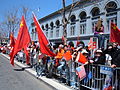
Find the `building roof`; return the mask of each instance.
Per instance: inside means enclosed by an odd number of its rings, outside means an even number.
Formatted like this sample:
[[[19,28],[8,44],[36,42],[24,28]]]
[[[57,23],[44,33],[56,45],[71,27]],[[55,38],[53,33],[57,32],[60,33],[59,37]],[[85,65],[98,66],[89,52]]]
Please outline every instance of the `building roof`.
[[[63,8],[50,14],[38,20],[40,22],[44,21],[48,19],[50,19],[50,17],[52,17],[56,15],[61,14],[63,10]],[[81,0],[79,1],[72,4],[74,4],[79,3],[74,7],[83,7],[81,6],[87,3],[85,2],[90,3],[94,3],[95,1],[93,0]],[[65,7],[65,11],[69,11],[72,5],[71,3],[70,5],[69,5]],[[32,26],[34,26],[34,23],[31,23]],[[97,1],[98,3],[100,0]]]

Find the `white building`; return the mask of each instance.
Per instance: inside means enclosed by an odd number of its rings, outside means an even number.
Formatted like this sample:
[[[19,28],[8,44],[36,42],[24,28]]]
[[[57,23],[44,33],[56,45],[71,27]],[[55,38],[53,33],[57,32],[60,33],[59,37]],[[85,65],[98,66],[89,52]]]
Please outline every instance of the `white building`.
[[[120,0],[80,0],[80,2],[72,11],[69,22],[67,26],[67,40],[70,41],[76,42],[78,36],[80,36],[80,40],[83,40],[85,43],[87,45],[89,41],[90,37],[94,36],[94,29],[93,29],[95,25],[99,18],[102,18],[103,20],[103,22],[105,34],[106,37],[109,38],[110,29],[110,25],[111,21],[112,21],[117,24],[117,25],[120,29]],[[54,43],[61,43],[62,40],[61,39],[63,35],[63,25],[62,21],[63,15],[62,9],[40,19],[39,20],[41,26],[45,34],[50,41]],[[31,33],[32,35],[32,40],[37,41],[37,35],[35,31],[35,28],[34,25]],[[70,5],[66,7],[66,19],[68,19],[69,14],[71,5]]]

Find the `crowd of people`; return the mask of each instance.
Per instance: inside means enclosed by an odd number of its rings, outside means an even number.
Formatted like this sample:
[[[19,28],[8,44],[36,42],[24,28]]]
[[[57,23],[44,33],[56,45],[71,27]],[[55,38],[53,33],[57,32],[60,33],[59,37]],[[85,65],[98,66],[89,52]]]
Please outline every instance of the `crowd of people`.
[[[29,51],[30,61],[29,65],[32,67],[34,67],[36,69],[37,77],[45,75],[47,77],[51,78],[55,75],[58,75],[59,73],[60,78],[60,82],[63,82],[70,86],[74,87],[74,88],[78,87],[78,86],[77,82],[82,81],[83,81],[76,72],[76,68],[81,66],[84,65],[86,73],[90,72],[91,71],[94,76],[91,77],[98,78],[101,76],[100,73],[100,66],[97,65],[102,65],[106,67],[114,68],[119,68],[120,66],[120,49],[118,48],[118,44],[117,42],[109,43],[107,44],[107,48],[104,48],[104,40],[105,38],[103,34],[104,30],[104,26],[102,24],[102,20],[98,20],[97,24],[96,24],[94,36],[98,38],[98,49],[90,50],[90,49],[87,45],[86,47],[83,41],[78,42],[80,43],[75,47],[73,42],[69,42],[68,45],[61,44],[52,46],[53,45],[48,45],[47,47],[54,53],[57,55],[54,57],[50,57],[49,55],[43,54],[40,50],[39,44],[38,43],[34,43],[32,42],[27,49]],[[109,90],[111,90],[114,88],[117,90],[119,90],[120,88],[120,77],[118,77],[120,74],[120,70],[118,69],[117,69],[117,73],[114,73],[115,70],[112,69],[113,74],[106,75],[102,75],[106,77],[104,77],[104,85],[102,83],[100,87],[96,87],[94,88],[98,88],[101,90],[103,89],[105,85],[108,85],[113,88]],[[17,53],[16,58],[19,62],[25,63],[25,57],[24,50],[22,50]],[[12,48],[8,46],[5,45],[5,46],[0,47],[0,52],[6,53],[9,54]],[[115,83],[116,87],[115,88],[113,84],[110,83]],[[99,84],[101,82],[94,82]],[[116,82],[115,78],[117,78],[117,82]],[[110,82],[108,84],[108,78]],[[93,70],[93,65],[95,65],[94,68]],[[114,78],[111,77],[115,76],[114,77]],[[90,83],[91,85],[91,80]],[[92,69],[91,67],[92,65]],[[79,81],[78,79],[79,77]]]
[[[61,44],[58,46],[56,45],[52,46],[48,45],[49,49],[57,55],[55,57],[51,57],[40,52],[40,49],[38,44],[33,43],[29,46],[27,50],[29,50],[30,60],[30,66],[35,68],[36,69],[37,77],[45,75],[47,77],[51,78],[55,75],[60,75],[60,81],[65,83],[75,88],[75,87],[79,86],[77,84],[77,78],[79,77],[76,72],[76,68],[82,65],[84,65],[86,71],[87,73],[87,65],[102,65],[113,68],[120,67],[120,50],[118,47],[118,43],[114,42],[115,43],[108,43],[107,48],[105,49],[97,49],[93,52],[90,51],[92,50],[89,50],[88,46],[85,46],[84,42],[80,41],[79,45],[75,47],[74,46],[73,42],[69,42],[68,45],[65,45]],[[23,50],[22,50],[17,53],[16,58],[19,62],[25,63],[25,56]],[[8,50],[7,46],[4,46],[4,49],[1,49],[0,51],[4,53],[5,52],[9,52],[6,50]],[[119,89],[115,89],[118,90],[120,89],[120,85],[119,87],[120,82],[120,78],[118,77],[117,78],[118,82],[117,83],[117,88],[119,88]],[[79,55],[81,55],[82,54],[85,58],[86,59],[82,58],[84,60],[79,60],[81,59]],[[120,71],[118,69],[117,73],[117,77],[118,76],[120,75]],[[112,75],[108,77],[110,78],[112,76],[114,75]],[[99,70],[100,72],[100,69],[96,69]],[[110,81],[109,85],[111,83]],[[107,77],[109,76],[105,76]],[[106,83],[105,81],[104,83]]]

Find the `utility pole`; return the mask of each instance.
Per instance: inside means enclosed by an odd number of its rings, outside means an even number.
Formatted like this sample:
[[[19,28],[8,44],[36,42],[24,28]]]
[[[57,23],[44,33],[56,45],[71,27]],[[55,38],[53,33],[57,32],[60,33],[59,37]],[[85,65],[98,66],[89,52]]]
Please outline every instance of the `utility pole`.
[[[64,41],[64,45],[68,44],[67,43],[67,22],[65,16],[65,0],[62,0],[63,6],[63,31]]]

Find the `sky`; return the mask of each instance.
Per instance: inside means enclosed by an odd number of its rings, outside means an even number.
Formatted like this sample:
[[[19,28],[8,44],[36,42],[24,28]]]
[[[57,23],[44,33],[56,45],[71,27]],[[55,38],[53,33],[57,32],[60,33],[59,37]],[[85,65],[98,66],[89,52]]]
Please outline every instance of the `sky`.
[[[4,20],[5,16],[5,15],[8,11],[12,11],[16,9],[16,8],[19,9],[23,7],[21,6],[24,6],[28,8],[29,8],[30,12],[32,12],[32,11],[36,14],[37,18],[41,18],[50,14],[62,8],[62,0],[1,0],[0,5],[0,22]],[[72,3],[72,0],[66,0],[66,6]],[[39,11],[38,9],[39,7]]]

